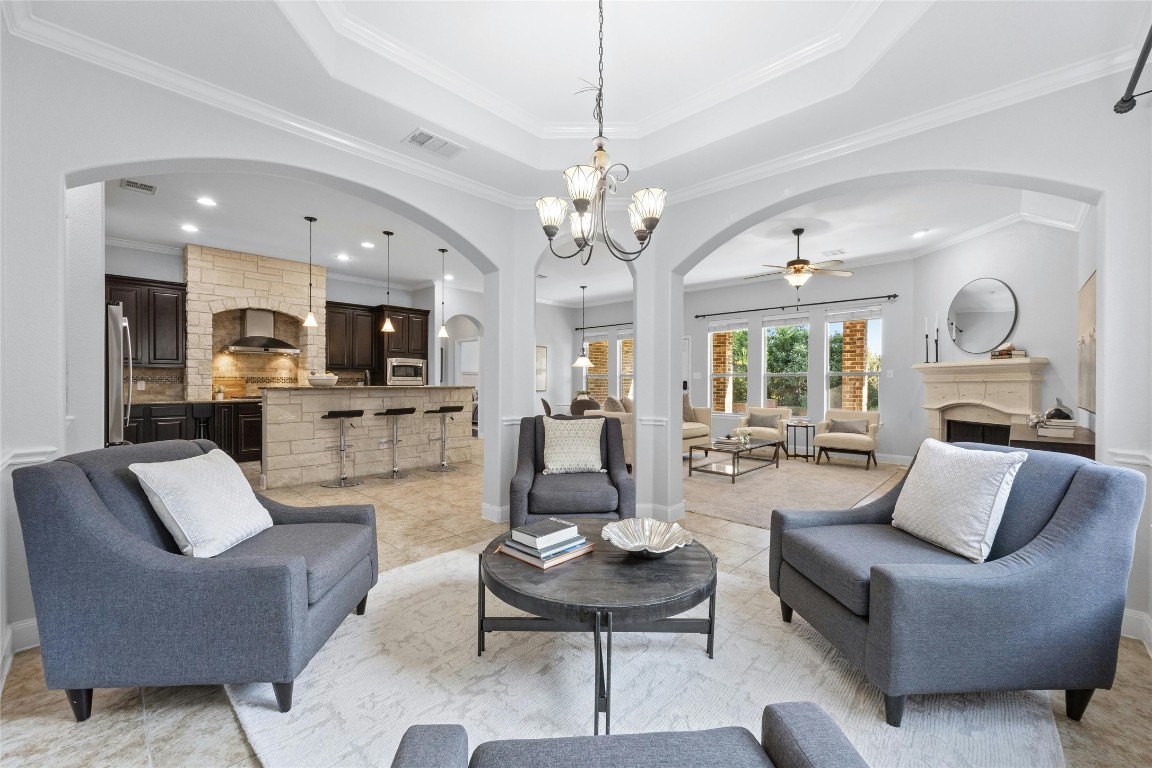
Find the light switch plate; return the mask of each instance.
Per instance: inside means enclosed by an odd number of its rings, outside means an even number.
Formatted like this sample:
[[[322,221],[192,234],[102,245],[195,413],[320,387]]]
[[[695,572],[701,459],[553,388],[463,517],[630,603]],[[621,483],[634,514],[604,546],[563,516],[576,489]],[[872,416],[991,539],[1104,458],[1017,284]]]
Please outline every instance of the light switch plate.
[[[894,376],[894,370],[890,369],[887,372],[887,378],[891,380]]]
[[[142,380],[136,381],[136,387],[138,391],[144,391],[146,388],[146,382]]]

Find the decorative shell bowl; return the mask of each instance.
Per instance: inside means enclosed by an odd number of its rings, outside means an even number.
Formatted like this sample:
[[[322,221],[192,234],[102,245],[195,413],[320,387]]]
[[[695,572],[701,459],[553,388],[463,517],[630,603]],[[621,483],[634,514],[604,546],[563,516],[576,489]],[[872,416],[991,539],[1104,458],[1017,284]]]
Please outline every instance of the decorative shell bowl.
[[[660,558],[677,549],[693,542],[692,535],[675,523],[669,523],[648,518],[630,518],[606,524],[602,530],[602,537],[617,547],[642,557],[653,559]]]
[[[325,375],[309,375],[308,380],[309,384],[314,387],[334,387],[338,381],[338,377],[334,374],[327,374]]]

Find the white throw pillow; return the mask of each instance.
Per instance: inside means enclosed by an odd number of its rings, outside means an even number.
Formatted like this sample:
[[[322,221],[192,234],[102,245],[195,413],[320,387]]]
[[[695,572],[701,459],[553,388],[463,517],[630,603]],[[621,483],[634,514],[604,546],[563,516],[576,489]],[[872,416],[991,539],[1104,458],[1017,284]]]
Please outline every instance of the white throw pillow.
[[[928,438],[922,444],[895,505],[892,524],[912,535],[979,563],[987,558],[1000,523],[1017,471],[1028,457],[1024,451],[1002,452],[966,449]]]
[[[274,525],[268,512],[260,503],[238,465],[223,451],[215,449],[204,455],[176,461],[132,464],[128,467],[138,478],[150,502],[183,554],[203,558],[212,557]]]
[[[544,455],[545,468],[542,474],[553,474],[595,472],[605,472],[601,456],[601,435],[605,422],[604,418],[573,419],[565,420],[543,417],[545,434]]]

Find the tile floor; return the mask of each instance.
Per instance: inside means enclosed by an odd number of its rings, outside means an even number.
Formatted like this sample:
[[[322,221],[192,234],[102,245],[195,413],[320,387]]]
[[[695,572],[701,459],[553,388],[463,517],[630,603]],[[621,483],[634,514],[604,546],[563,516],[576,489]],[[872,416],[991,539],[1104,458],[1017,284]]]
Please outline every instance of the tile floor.
[[[62,692],[45,690],[38,650],[17,653],[0,697],[0,763],[6,767],[57,765],[238,768],[261,765],[251,750],[221,686],[109,689],[95,691],[92,717],[82,725],[74,722]],[[371,503],[376,509],[381,571],[493,538],[507,527],[480,518],[482,464],[475,462],[459,466],[460,471],[441,475],[419,472],[397,483],[371,479],[352,489],[326,489],[316,485],[271,490],[266,495],[285,503],[306,506],[330,503]],[[1123,639],[1116,685],[1111,691],[1098,691],[1084,721],[1075,724],[1064,716],[1063,693],[1053,693],[1053,707],[1069,767],[1152,765],[1152,658],[1137,640]],[[690,512],[682,523],[718,556],[722,570],[765,582],[765,609],[776,610],[767,586],[769,531]],[[881,494],[900,479],[898,474],[863,501]]]

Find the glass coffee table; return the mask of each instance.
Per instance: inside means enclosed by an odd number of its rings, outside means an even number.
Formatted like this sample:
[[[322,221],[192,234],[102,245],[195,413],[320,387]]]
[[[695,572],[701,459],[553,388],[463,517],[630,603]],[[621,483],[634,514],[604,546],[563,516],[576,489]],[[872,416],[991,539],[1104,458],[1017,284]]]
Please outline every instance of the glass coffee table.
[[[737,477],[770,466],[779,467],[779,458],[781,441],[759,440],[754,439],[744,445],[738,445],[714,442],[708,445],[692,445],[689,450],[689,477],[696,472],[729,476],[733,485]],[[703,453],[706,458],[710,452],[730,455],[729,461],[709,462],[698,465],[693,465],[693,458],[698,451]],[[753,451],[767,448],[774,448],[771,458],[752,455]]]

